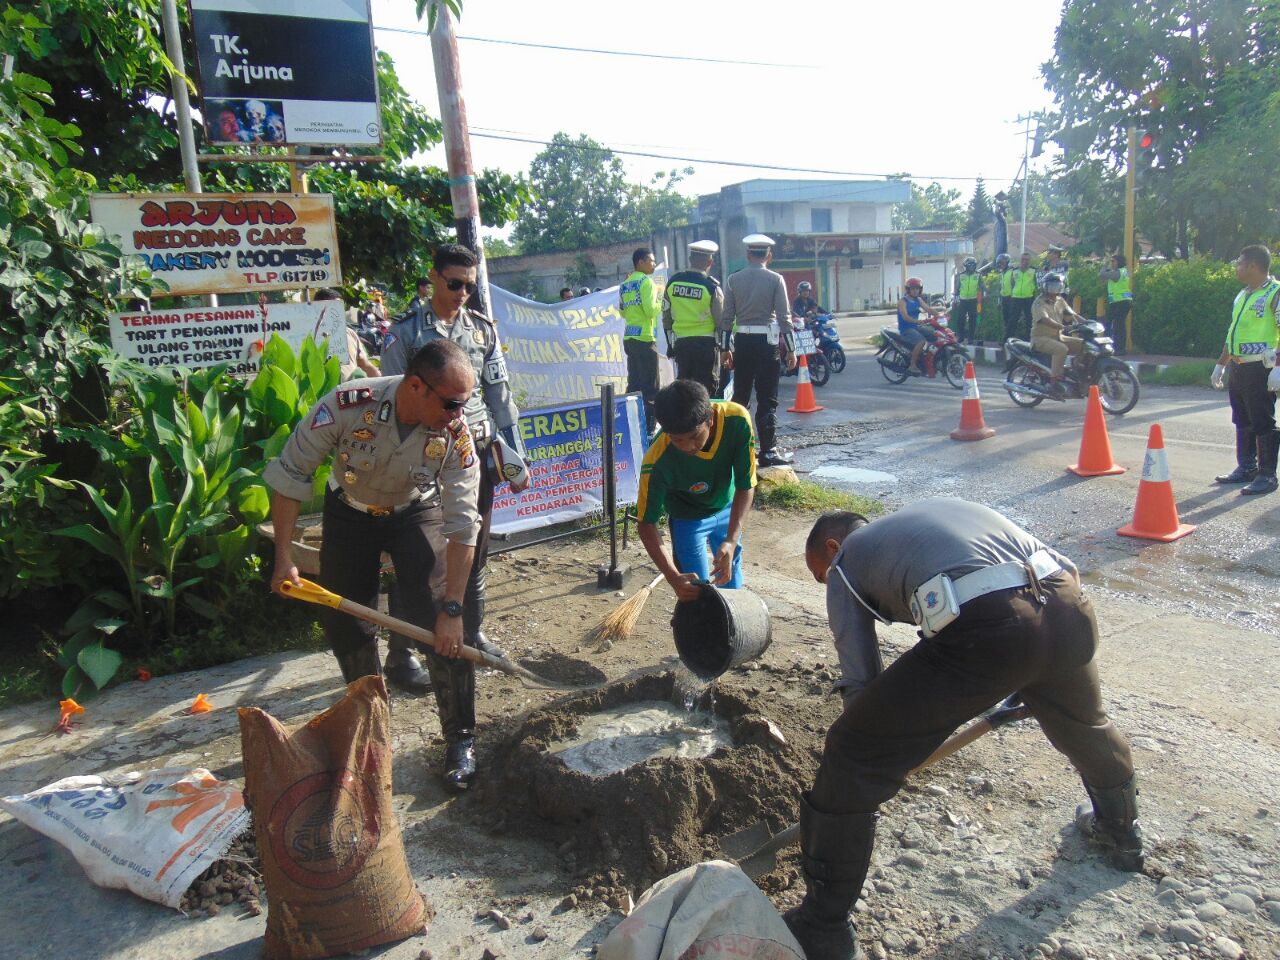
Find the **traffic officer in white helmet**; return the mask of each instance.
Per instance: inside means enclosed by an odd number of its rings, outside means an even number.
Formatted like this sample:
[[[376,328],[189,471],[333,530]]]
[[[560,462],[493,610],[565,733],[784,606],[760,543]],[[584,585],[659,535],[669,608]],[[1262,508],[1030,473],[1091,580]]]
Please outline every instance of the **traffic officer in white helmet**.
[[[669,277],[662,304],[663,325],[668,347],[668,355],[676,364],[678,379],[693,380],[702,384],[713,397],[718,395],[721,363],[732,359],[732,326],[724,322],[724,295],[719,281],[709,274],[719,247],[713,240],[699,240],[688,244],[689,268]]]
[[[781,275],[768,269],[775,240],[763,234],[752,234],[742,239],[747,251],[748,266],[727,278],[723,317],[724,325],[734,328],[732,369],[734,373],[733,402],[748,408],[753,388],[756,394],[755,420],[760,452],[758,462],[761,467],[787,464],[792,457],[780,453],[776,446],[777,402],[780,371],[779,356],[784,358],[789,370],[797,365],[793,328],[785,283]]]

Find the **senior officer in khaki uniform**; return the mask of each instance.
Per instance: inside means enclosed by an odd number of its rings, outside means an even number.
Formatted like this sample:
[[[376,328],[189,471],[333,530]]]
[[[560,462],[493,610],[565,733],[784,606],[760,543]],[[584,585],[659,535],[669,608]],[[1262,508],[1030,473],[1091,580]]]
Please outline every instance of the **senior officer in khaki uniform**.
[[[689,243],[689,269],[675,274],[668,281],[662,303],[663,326],[668,346],[668,356],[675,360],[678,379],[694,380],[704,386],[710,396],[717,396],[722,361],[732,361],[732,326],[723,322],[724,295],[719,282],[709,275],[719,245],[709,239]]]
[[[757,395],[755,423],[759,444],[758,464],[763,467],[787,464],[791,458],[781,454],[776,447],[777,403],[780,370],[779,355],[784,354],[788,369],[794,369],[797,363],[788,297],[784,280],[781,275],[768,269],[775,240],[761,234],[752,234],[742,239],[747,249],[748,267],[729,276],[726,284],[723,323],[735,331],[732,366],[734,377],[733,403],[749,408],[753,386]]]
[[[370,607],[377,607],[381,553],[390,552],[400,583],[400,612],[409,622],[434,631],[439,651],[428,652],[442,728],[446,740],[445,787],[464,791],[474,777],[475,676],[471,662],[457,658],[463,645],[462,598],[472,566],[481,524],[475,502],[481,473],[467,424],[457,416],[472,394],[474,374],[465,352],[447,341],[432,341],[414,356],[404,376],[372,378],[357,386],[343,386],[325,395],[293,433],[279,457],[268,464],[263,478],[271,487],[276,550],[272,589],[280,593],[283,581],[299,582],[291,548],[301,501],[310,498],[316,470],[331,453],[334,459],[324,504],[320,583],[335,593]],[[347,681],[380,672],[374,626],[328,608],[321,613],[325,634]],[[427,536],[428,503],[422,489],[433,486],[440,488],[447,546],[443,558],[436,557]],[[433,569],[442,558],[446,565],[445,601],[438,611],[427,586]]]
[[[474,388],[463,413],[476,445],[481,474],[477,497],[481,528],[464,603],[464,629],[467,644],[499,657],[504,651],[489,641],[482,631],[486,597],[486,571],[495,482],[490,465],[494,443],[500,433],[509,449],[523,456],[523,446],[518,429],[519,412],[513,399],[499,334],[491,320],[465,306],[476,289],[478,258],[466,247],[450,244],[436,249],[430,274],[432,295],[430,301],[403,317],[388,331],[380,363],[384,375],[405,373],[409,359],[425,344],[439,339],[450,340],[467,353],[475,375]],[[388,679],[410,692],[423,693],[431,686],[406,639],[393,637],[386,664]],[[399,606],[400,590],[398,584],[391,596],[393,606]],[[512,481],[515,493],[527,487],[527,476],[522,482]]]

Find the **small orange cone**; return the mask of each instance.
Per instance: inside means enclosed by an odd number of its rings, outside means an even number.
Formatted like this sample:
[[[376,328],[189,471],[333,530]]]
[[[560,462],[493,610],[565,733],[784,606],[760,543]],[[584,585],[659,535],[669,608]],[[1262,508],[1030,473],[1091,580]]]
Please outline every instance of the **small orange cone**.
[[[189,708],[189,714],[196,714],[213,711],[213,705],[209,702],[204,693],[199,693]]]
[[[1173,493],[1167,456],[1160,424],[1153,424],[1150,429],[1149,439],[1132,522],[1118,529],[1120,535],[1166,542],[1171,542],[1194,531],[1195,526],[1180,523]]]
[[[959,427],[950,434],[952,440],[973,441],[986,439],[995,435],[995,430],[986,425],[982,411],[975,370],[972,362],[966,362],[964,396]]]
[[[1117,475],[1126,472],[1126,468],[1114,463],[1098,386],[1090,385],[1081,444],[1077,463],[1066,467],[1069,471],[1083,477]]]
[[[795,406],[788,408],[788,412],[799,413],[811,413],[821,411],[824,407],[816,404],[816,399],[810,377],[806,355],[802,354],[798,357],[797,388]]]

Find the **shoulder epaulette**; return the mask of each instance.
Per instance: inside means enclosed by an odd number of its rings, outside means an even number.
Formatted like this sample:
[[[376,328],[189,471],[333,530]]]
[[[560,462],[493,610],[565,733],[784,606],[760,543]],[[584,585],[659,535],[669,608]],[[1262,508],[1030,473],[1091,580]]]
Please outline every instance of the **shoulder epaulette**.
[[[370,403],[375,399],[373,388],[364,387],[339,390],[336,393],[336,400],[340,409],[345,409]]]

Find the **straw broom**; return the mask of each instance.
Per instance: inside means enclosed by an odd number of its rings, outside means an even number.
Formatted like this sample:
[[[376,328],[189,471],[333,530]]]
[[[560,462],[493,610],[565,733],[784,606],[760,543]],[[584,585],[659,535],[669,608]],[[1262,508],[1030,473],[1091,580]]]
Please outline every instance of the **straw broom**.
[[[658,574],[651,582],[622,603],[614,610],[605,616],[587,635],[587,643],[595,644],[598,651],[608,650],[614,643],[629,638],[653,590],[663,579],[663,574]]]

